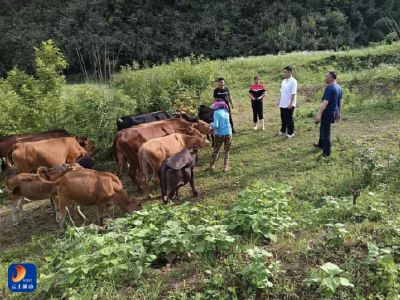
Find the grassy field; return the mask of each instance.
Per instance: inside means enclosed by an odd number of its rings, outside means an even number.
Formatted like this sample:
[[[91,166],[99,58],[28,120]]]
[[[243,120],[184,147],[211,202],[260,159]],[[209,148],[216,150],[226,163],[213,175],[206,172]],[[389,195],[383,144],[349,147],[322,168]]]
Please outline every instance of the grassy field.
[[[54,257],[54,248],[66,253],[78,243],[71,230],[69,241],[60,243],[57,237],[57,225],[46,201],[24,205],[24,219],[16,226],[12,226],[7,193],[0,194],[0,299],[45,299],[66,297],[70,299],[337,299],[399,299],[400,285],[400,219],[398,214],[400,205],[400,185],[398,181],[400,145],[400,105],[398,60],[399,48],[392,46],[345,52],[295,53],[290,55],[258,57],[215,62],[219,74],[225,76],[237,107],[234,111],[234,120],[238,133],[233,139],[229,173],[223,172],[222,152],[215,171],[208,169],[212,148],[202,150],[202,157],[195,171],[195,183],[200,195],[194,199],[188,187],[182,188],[178,205],[189,202],[198,208],[200,217],[218,220],[219,212],[230,209],[240,192],[260,180],[269,185],[275,182],[291,186],[289,215],[296,224],[271,239],[238,236],[234,245],[215,262],[194,255],[177,257],[171,265],[166,261],[144,269],[139,278],[129,276],[133,272],[130,267],[118,279],[85,281],[84,277],[79,279],[86,285],[78,285],[67,291],[54,286],[44,292],[46,280],[42,280],[37,290],[30,294],[12,295],[7,287],[7,269],[10,263],[31,262],[38,266],[38,273],[48,274],[53,271],[45,257]],[[319,126],[315,126],[315,118],[324,86],[324,73],[331,69],[339,69],[339,82],[345,88],[343,121],[333,125],[331,158],[326,159],[317,158],[318,151],[311,145],[318,139]],[[296,138],[288,140],[277,136],[280,126],[278,98],[283,66],[294,65],[294,75],[299,84],[297,107],[295,112]],[[268,279],[273,287],[256,288],[241,270],[250,260],[244,249],[256,246],[270,252],[273,257],[262,256],[269,271]],[[247,94],[254,75],[260,75],[267,88],[268,95],[264,103],[266,131],[253,131],[251,107]],[[328,288],[332,283],[325,285],[303,282],[314,272],[326,276],[320,267],[328,262],[336,265],[344,271],[337,275],[349,280],[353,286],[340,286],[331,296]],[[112,161],[97,161],[94,168],[115,173],[116,164]],[[97,223],[95,208],[86,208],[83,212],[92,222]],[[123,183],[129,193],[136,194],[125,173]],[[360,192],[355,207],[350,187]],[[211,89],[203,95],[205,103],[212,103]],[[123,216],[116,208],[115,216]],[[160,195],[153,185],[153,194]],[[369,257],[371,261],[367,264],[362,262]],[[73,215],[75,222],[79,224],[80,220]],[[160,197],[151,202],[160,203]],[[146,205],[151,203],[143,198]]]

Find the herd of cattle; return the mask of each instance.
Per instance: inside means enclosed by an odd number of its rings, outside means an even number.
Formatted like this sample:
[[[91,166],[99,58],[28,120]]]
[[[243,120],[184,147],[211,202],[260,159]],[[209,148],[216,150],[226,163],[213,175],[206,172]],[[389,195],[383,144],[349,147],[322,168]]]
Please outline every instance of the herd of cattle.
[[[210,124],[213,120],[213,108],[201,105],[198,118],[189,118],[186,114],[181,115],[162,112],[129,116],[117,120],[118,131],[113,140],[113,153],[118,164],[117,176],[110,173],[93,170],[93,159],[98,150],[94,142],[85,137],[72,137],[66,130],[60,130],[4,137],[0,141],[0,155],[2,172],[6,175],[5,186],[6,191],[11,194],[11,209],[13,222],[17,223],[16,207],[18,206],[22,219],[22,205],[24,201],[51,199],[52,206],[56,213],[56,219],[59,224],[61,237],[64,233],[63,224],[68,207],[74,203],[78,214],[86,221],[85,217],[80,210],[80,206],[97,206],[100,227],[102,226],[105,212],[109,215],[110,208],[115,204],[130,214],[141,209],[141,205],[135,197],[129,196],[123,187],[121,181],[124,166],[128,164],[128,175],[139,192],[144,192],[150,199],[149,180],[149,165],[153,172],[152,180],[160,187],[163,201],[167,204],[176,196],[180,187],[190,182],[193,194],[197,195],[193,179],[193,167],[200,158],[200,149],[209,145],[208,137],[211,133]],[[139,170],[143,189],[139,185],[136,175]]]

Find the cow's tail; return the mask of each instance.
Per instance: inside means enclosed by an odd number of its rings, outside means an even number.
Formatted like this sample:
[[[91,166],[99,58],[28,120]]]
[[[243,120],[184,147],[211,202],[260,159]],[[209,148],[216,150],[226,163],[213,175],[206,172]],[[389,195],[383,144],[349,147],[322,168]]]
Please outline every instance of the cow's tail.
[[[116,161],[117,163],[118,161],[118,159],[116,146],[118,139],[118,133],[117,133],[114,138],[113,143],[112,150],[113,148],[113,154]]]
[[[148,184],[146,180],[148,169],[147,171],[147,166],[148,162],[146,161],[144,157],[146,149],[145,147],[141,146],[139,149],[138,156],[140,172],[141,182],[142,180],[142,186],[144,191],[149,193],[149,188]]]
[[[10,149],[8,153],[7,154],[7,160],[6,167],[5,169],[9,171],[7,172],[11,172],[11,171],[13,168],[14,162],[12,156],[13,153],[17,146],[15,145],[13,145]]]
[[[6,177],[4,184],[5,185],[5,189],[7,193],[11,194],[12,192],[9,188],[7,184],[7,182],[10,177],[9,175],[8,177]]]
[[[56,180],[54,181],[49,181],[42,178],[42,176],[40,176],[41,172],[46,170],[48,168],[41,166],[43,167],[39,167],[37,171],[37,174],[40,180],[44,183],[52,185],[58,185],[58,184],[62,178],[62,176]],[[64,172],[61,173],[65,173],[63,175],[69,171],[69,169]]]

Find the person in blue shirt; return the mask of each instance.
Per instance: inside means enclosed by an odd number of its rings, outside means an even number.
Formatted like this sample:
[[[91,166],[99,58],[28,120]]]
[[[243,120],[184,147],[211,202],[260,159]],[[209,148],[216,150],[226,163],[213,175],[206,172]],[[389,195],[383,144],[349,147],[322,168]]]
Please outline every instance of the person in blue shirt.
[[[320,123],[320,135],[319,142],[313,145],[316,147],[322,149],[323,152],[318,156],[323,157],[329,157],[331,153],[331,144],[330,140],[331,130],[331,125],[336,121],[340,121],[341,119],[343,102],[342,97],[342,90],[340,85],[336,83],[337,75],[334,71],[331,71],[327,73],[326,72],[325,81],[328,85],[326,88],[322,99],[322,103],[318,114],[316,118],[316,124]]]
[[[229,155],[231,150],[232,134],[232,128],[230,122],[229,113],[229,109],[227,105],[224,101],[218,101],[220,102],[215,102],[213,106],[215,110],[214,112],[213,119],[214,120],[211,126],[215,131],[215,139],[214,152],[213,152],[210,164],[212,169],[215,169],[215,164],[219,154],[222,144],[224,144],[225,159],[224,160],[224,168],[225,172],[229,172]]]

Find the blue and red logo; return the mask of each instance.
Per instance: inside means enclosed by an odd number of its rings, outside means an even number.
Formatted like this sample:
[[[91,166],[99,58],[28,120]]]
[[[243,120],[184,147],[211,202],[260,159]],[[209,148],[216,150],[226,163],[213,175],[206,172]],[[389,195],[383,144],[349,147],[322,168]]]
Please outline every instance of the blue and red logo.
[[[37,270],[35,264],[11,264],[8,269],[8,286],[11,291],[16,292],[31,292],[35,290],[37,285]]]

